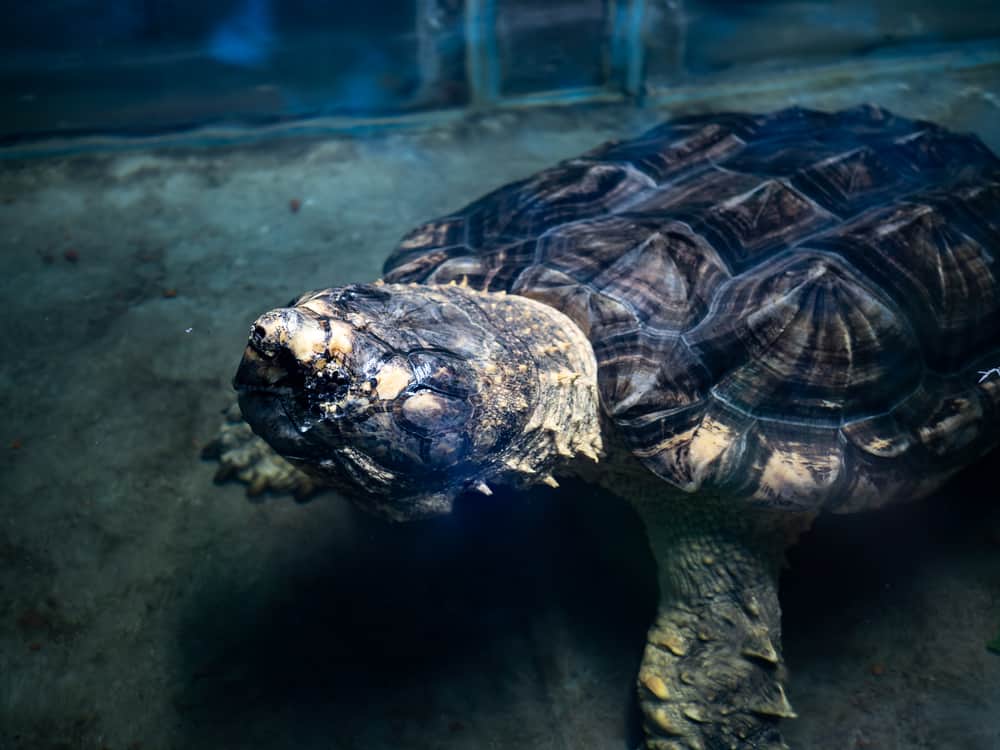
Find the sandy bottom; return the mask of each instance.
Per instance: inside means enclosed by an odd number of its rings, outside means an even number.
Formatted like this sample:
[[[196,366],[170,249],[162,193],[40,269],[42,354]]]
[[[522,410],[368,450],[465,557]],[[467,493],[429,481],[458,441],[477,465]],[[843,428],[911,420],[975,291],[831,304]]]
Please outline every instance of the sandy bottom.
[[[405,230],[501,184],[663,117],[661,112],[606,109],[485,116],[435,130],[358,139],[325,138],[228,149],[151,151],[6,162],[0,166],[0,284],[6,312],[0,350],[2,517],[0,528],[0,749],[318,748],[342,750],[511,748],[625,750],[638,734],[632,686],[655,596],[653,569],[638,522],[624,507],[582,485],[465,502],[448,519],[391,527],[360,515],[334,495],[301,506],[281,498],[249,503],[238,485],[213,486],[214,465],[199,460],[200,447],[215,434],[249,322],[261,311],[307,289],[376,278],[383,256]],[[802,718],[786,725],[786,735],[795,748],[1000,749],[1000,658],[984,647],[1000,628],[1000,511],[993,458],[953,482],[935,501],[872,516],[825,520],[792,554],[784,586],[786,651],[793,678],[789,693]],[[847,94],[828,93],[801,100],[833,108],[866,99],[980,134],[1000,151],[996,76],[985,81],[943,80],[950,97],[937,96],[924,80]],[[767,108],[784,103],[757,98],[718,106]]]

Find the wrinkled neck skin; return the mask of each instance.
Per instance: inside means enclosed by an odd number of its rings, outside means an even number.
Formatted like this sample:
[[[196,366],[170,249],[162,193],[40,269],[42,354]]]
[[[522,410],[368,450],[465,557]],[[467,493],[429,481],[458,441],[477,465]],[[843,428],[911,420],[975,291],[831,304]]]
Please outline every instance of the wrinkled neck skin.
[[[596,365],[590,341],[568,317],[548,306],[520,296],[476,291],[462,286],[375,284],[316,291],[260,317],[251,328],[250,340],[234,382],[245,420],[279,453],[375,514],[394,520],[408,520],[449,512],[457,495],[471,490],[491,495],[491,483],[521,486],[536,483],[556,484],[551,474],[579,461],[596,462],[602,448]]]

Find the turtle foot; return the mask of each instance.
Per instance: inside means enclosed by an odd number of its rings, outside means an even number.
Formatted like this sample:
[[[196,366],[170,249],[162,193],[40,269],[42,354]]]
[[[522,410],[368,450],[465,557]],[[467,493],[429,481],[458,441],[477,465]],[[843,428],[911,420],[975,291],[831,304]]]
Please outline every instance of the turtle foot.
[[[216,438],[203,448],[202,457],[209,460],[216,460],[220,463],[214,479],[219,483],[234,480],[246,485],[248,497],[256,497],[268,492],[293,495],[297,500],[304,501],[316,494],[322,488],[315,480],[280,456],[263,440],[254,434],[247,423],[242,418],[238,407],[235,403],[224,412],[225,420]]]
[[[750,590],[713,596],[693,605],[690,601],[662,607],[648,637],[638,681],[646,738],[645,750],[786,750],[777,725],[780,719],[796,716],[783,689],[784,666],[780,654],[780,613],[775,591]]]

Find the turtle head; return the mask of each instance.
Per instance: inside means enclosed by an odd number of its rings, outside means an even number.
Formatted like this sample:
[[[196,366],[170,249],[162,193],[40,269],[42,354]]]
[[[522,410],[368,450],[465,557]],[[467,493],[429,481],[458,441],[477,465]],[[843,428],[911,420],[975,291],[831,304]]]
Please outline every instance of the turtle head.
[[[484,312],[493,294],[474,302],[475,292],[446,287],[375,284],[324,290],[303,295],[286,307],[267,312],[252,324],[248,344],[234,380],[244,418],[277,452],[370,511],[397,521],[448,513],[457,495],[472,488],[489,494],[488,482],[504,479],[543,394],[536,362],[518,340],[505,340],[506,331]]]

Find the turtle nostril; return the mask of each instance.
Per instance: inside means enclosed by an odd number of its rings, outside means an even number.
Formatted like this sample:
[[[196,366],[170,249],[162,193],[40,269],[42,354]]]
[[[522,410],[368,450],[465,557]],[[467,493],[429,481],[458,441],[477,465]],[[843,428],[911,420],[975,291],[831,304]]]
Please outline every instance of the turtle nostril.
[[[267,337],[268,333],[266,328],[259,324],[255,324],[250,331],[249,344],[258,354],[266,359],[272,359],[275,354],[273,347],[269,346]]]

